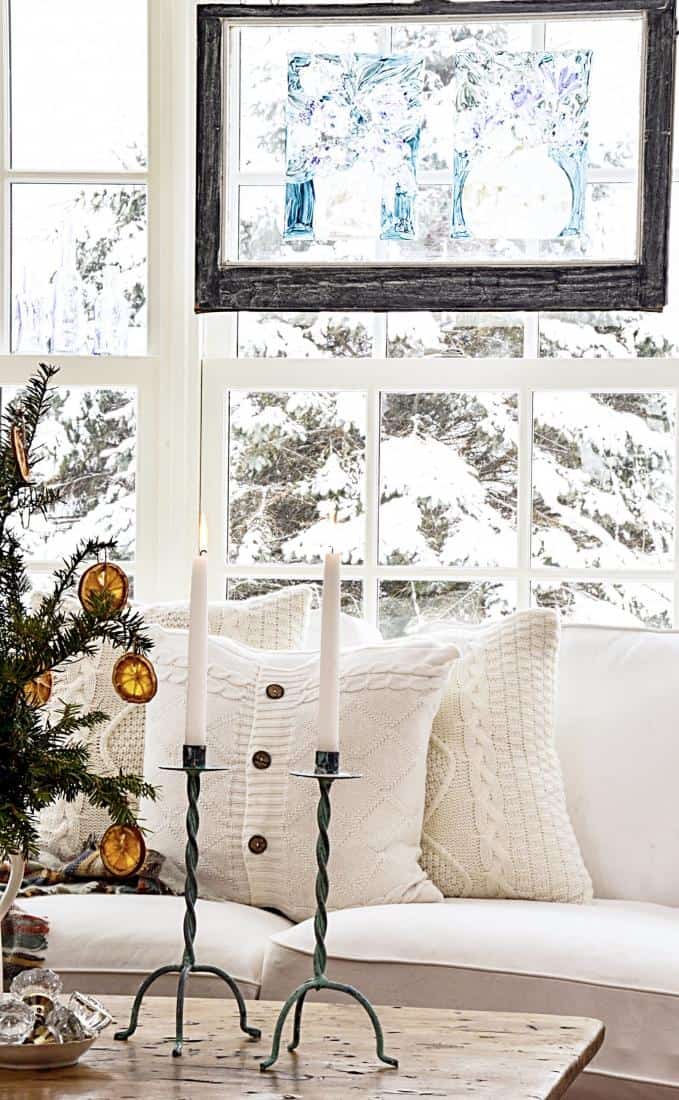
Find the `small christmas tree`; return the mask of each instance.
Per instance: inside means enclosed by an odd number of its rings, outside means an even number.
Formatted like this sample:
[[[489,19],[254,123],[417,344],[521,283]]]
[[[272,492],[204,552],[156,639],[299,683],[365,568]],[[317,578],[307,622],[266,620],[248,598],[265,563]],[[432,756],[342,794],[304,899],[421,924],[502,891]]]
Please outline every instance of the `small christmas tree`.
[[[83,655],[94,653],[103,640],[126,651],[132,670],[141,662],[153,674],[144,656],[152,648],[140,615],[124,606],[128,588],[121,570],[111,567],[125,582],[125,596],[105,585],[81,598],[80,606],[66,600],[87,562],[105,560],[116,553],[114,540],[85,539],[54,574],[52,589],[34,607],[29,607],[30,582],[18,535],[22,521],[37,513],[47,514],[60,497],[60,489],[33,482],[33,471],[41,456],[36,437],[39,425],[49,411],[54,391],[49,386],[59,369],[41,363],[37,372],[8,407],[2,419],[0,442],[0,857],[17,851],[27,857],[38,852],[37,814],[56,799],[72,800],[82,793],[95,805],[107,809],[114,823],[131,825],[136,822],[128,800],[154,796],[154,790],[139,776],[122,774],[102,777],[91,771],[88,749],[77,734],[94,728],[107,716],[100,712],[82,713],[81,708],[71,705],[40,711],[50,694],[53,673]]]

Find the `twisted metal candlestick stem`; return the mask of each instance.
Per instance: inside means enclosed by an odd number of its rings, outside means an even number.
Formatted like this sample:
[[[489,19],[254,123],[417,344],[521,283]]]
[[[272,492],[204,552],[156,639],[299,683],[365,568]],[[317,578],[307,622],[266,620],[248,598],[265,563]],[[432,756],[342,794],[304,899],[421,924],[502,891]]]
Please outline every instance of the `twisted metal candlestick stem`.
[[[185,990],[189,975],[196,973],[205,973],[219,978],[227,984],[237,1002],[241,1030],[251,1037],[257,1039],[261,1037],[260,1029],[248,1026],[245,1003],[239,988],[231,976],[219,967],[196,964],[194,947],[197,928],[196,908],[197,894],[197,869],[199,854],[197,839],[199,824],[198,805],[202,773],[206,771],[219,771],[225,769],[205,767],[205,748],[188,746],[184,750],[184,764],[182,768],[167,767],[162,770],[177,771],[183,770],[187,777],[187,795],[188,805],[186,819],[187,840],[185,850],[185,912],[183,924],[184,950],[181,964],[160,967],[150,974],[141,984],[134,999],[128,1027],[115,1033],[114,1039],[124,1041],[131,1037],[136,1031],[141,1003],[150,986],[162,975],[171,973],[178,974],[176,1001],[176,1033],[172,1056],[180,1056],[183,1048],[183,1021]]]
[[[325,975],[327,963],[327,951],[325,945],[325,939],[327,931],[327,901],[329,893],[329,882],[327,867],[330,853],[329,830],[331,815],[330,795],[332,780],[319,779],[320,795],[317,811],[318,836],[316,846],[317,872],[315,888],[316,902],[316,912],[314,920],[314,928],[316,945],[313,960],[315,978],[320,978]]]
[[[184,945],[183,966],[192,966],[196,963],[194,946],[197,927],[195,911],[197,896],[197,866],[199,857],[197,839],[199,824],[198,802],[200,793],[200,772],[187,771],[187,789],[188,805],[186,817],[187,841],[185,851],[185,913],[183,925]]]
[[[317,770],[312,773],[292,773],[300,777],[316,779],[319,783],[320,795],[317,810],[318,833],[316,847],[317,872],[315,888],[316,898],[316,911],[314,921],[315,947],[313,961],[314,977],[301,985],[290,995],[280,1011],[274,1031],[270,1056],[260,1063],[260,1071],[266,1071],[275,1063],[279,1055],[283,1028],[289,1012],[295,1007],[292,1039],[288,1046],[289,1051],[294,1051],[300,1043],[303,1006],[310,991],[328,990],[343,993],[353,998],[364,1008],[370,1019],[375,1034],[377,1058],[388,1065],[397,1068],[397,1060],[386,1055],[384,1051],[384,1037],[379,1019],[372,1005],[360,991],[349,985],[329,980],[326,975],[327,955],[325,940],[327,929],[327,902],[329,894],[329,880],[327,870],[330,852],[329,829],[331,817],[331,804],[330,800],[332,785],[338,779],[358,778],[357,776],[339,772],[339,754],[320,753],[316,755]],[[327,759],[330,755],[334,757],[329,768]]]

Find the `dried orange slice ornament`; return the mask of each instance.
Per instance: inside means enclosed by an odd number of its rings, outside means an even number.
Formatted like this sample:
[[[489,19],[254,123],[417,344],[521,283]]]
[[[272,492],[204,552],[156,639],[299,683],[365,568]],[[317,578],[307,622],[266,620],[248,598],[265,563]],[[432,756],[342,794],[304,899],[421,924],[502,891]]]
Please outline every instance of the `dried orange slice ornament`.
[[[100,843],[99,852],[103,864],[106,870],[115,877],[126,878],[136,874],[143,864],[146,854],[146,848],[143,836],[138,827],[129,825],[114,825],[109,827],[104,834]]]
[[[100,609],[105,610],[107,614],[113,614],[119,611],[126,605],[129,592],[129,581],[124,571],[117,565],[107,562],[102,562],[89,567],[81,576],[78,591],[78,597],[84,609],[92,614],[96,614]]]
[[[23,692],[26,701],[30,707],[37,709],[45,705],[49,700],[52,692],[53,682],[52,672],[46,671],[24,685]]]
[[[30,469],[26,452],[24,432],[20,426],[15,424],[11,429],[11,445],[18,471],[23,482],[28,485],[30,479]]]
[[[150,661],[144,655],[133,653],[127,653],[118,659],[113,669],[112,678],[113,687],[120,698],[129,703],[145,704],[151,701],[157,692],[157,679],[155,671]]]

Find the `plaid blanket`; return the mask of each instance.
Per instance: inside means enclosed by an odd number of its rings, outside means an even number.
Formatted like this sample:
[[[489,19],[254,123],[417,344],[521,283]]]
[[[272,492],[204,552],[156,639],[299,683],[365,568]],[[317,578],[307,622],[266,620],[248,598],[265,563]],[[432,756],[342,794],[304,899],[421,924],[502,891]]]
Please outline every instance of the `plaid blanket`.
[[[153,850],[148,850],[144,863],[136,875],[124,880],[114,878],[106,871],[100,858],[96,838],[90,838],[84,851],[74,859],[64,863],[44,854],[38,861],[27,862],[19,898],[59,894],[105,893],[109,894],[136,893],[165,895],[175,893],[160,877],[165,857]],[[43,965],[48,940],[49,923],[42,918],[32,915],[19,906],[13,906],[3,919],[1,929],[5,989],[20,970]],[[0,863],[0,884],[8,881],[9,865]]]

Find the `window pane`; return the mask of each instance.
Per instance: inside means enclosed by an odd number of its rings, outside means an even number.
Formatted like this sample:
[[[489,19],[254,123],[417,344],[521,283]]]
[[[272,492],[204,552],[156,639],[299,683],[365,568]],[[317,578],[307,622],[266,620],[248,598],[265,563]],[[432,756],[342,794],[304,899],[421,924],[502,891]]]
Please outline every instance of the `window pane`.
[[[18,529],[17,534],[30,556],[43,560],[55,560],[73,552],[76,542],[86,537],[113,538],[118,541],[118,560],[134,559],[135,545],[135,495],[137,426],[136,393],[134,389],[73,388],[57,387],[53,412],[39,431],[38,440],[43,449],[43,461],[34,467],[34,476],[42,482],[62,486],[63,500],[45,519],[35,515],[28,530]],[[12,400],[17,387],[2,387],[2,405]]]
[[[523,353],[523,322],[520,315],[411,312],[413,313],[388,313],[388,356],[396,358],[419,356],[479,357],[521,357]]]
[[[31,0],[13,0],[11,7],[11,61],[12,161],[14,168],[64,170],[137,169],[146,165],[147,147],[147,67],[146,4],[141,0]]]
[[[285,587],[294,586],[303,584],[314,589],[315,594],[314,601],[316,606],[320,607],[322,591],[322,581],[314,579],[298,578],[228,578],[226,593],[227,600],[244,599],[267,594]],[[363,586],[361,581],[342,581],[341,586],[341,611],[356,617],[363,617]]]
[[[672,562],[675,514],[674,487],[675,397],[666,393],[619,393],[543,392],[534,396],[533,510],[533,559],[540,564],[570,567],[613,567],[666,564]]]
[[[601,312],[543,313],[539,314],[540,356],[554,358],[580,358],[673,357],[679,355],[679,236],[677,224],[673,222],[670,237],[669,288],[669,304],[662,313],[626,312]],[[674,188],[673,201],[679,205],[679,192]]]
[[[364,560],[364,491],[366,407],[365,394],[352,392],[298,391],[280,392],[231,392],[229,424],[229,561],[245,564],[264,562],[319,562],[331,544],[341,551],[344,563],[358,564]]]
[[[238,355],[244,357],[279,357],[302,358],[369,357],[372,352],[371,319],[369,315],[353,314],[305,313],[239,313],[238,318]]]
[[[12,186],[12,295],[13,327],[12,350],[19,353],[144,354],[146,350],[146,277],[147,233],[146,188],[139,186],[86,186],[58,184],[18,184]]]
[[[231,193],[223,208],[240,214],[228,219],[227,255],[232,261],[337,262],[429,262],[632,260],[637,257],[637,207],[643,20],[636,14],[628,18],[533,22],[447,23],[232,28],[228,40],[231,72],[239,74],[240,99],[231,97],[237,115],[228,129],[225,182]],[[238,150],[229,135],[239,131]]]
[[[240,168],[252,171],[285,172],[285,92],[287,88],[288,53],[300,51],[343,53],[355,51],[380,51],[383,43],[384,29],[369,25],[319,26],[298,26],[247,27],[231,32],[230,49],[237,53],[240,45]]]
[[[643,23],[637,16],[612,22],[599,19],[575,19],[560,21],[548,21],[546,25],[546,44],[548,49],[590,49],[592,53],[590,90],[589,162],[592,167],[626,169],[634,173],[638,167],[639,144],[639,111]]]
[[[636,583],[624,582],[539,582],[532,585],[532,601],[536,606],[557,608],[564,618],[583,623],[630,626],[642,625],[662,628],[671,628],[673,623],[673,582]]]
[[[517,436],[517,404],[515,394],[490,393],[445,392],[437,393],[384,393],[381,412],[380,562],[395,565],[419,563],[425,565],[509,566],[516,562]]]
[[[516,584],[512,581],[479,580],[469,581],[381,581],[379,588],[379,625],[385,639],[415,632],[427,624],[446,622],[461,623],[477,623],[507,614],[516,609]]]

